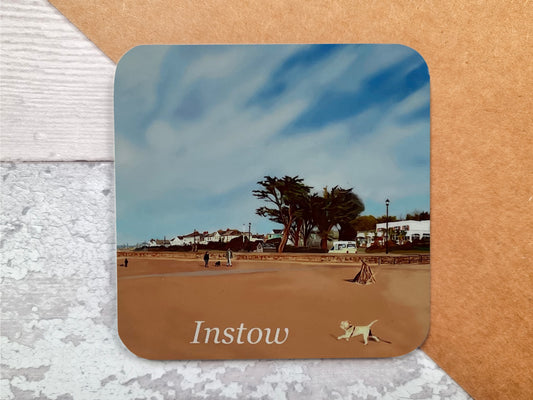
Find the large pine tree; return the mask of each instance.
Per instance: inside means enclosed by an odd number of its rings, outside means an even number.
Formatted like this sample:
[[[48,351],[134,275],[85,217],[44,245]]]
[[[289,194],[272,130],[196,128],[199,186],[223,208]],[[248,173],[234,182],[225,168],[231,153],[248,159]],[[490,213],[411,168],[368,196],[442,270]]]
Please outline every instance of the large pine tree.
[[[314,220],[318,228],[319,233],[321,237],[321,249],[327,250],[327,242],[331,231],[334,226],[343,226],[347,225],[357,217],[364,209],[363,201],[350,189],[344,189],[335,185],[329,192],[326,186],[324,189],[322,197],[317,197],[316,204],[314,211]]]
[[[278,248],[278,252],[282,253],[288,240],[291,227],[295,222],[304,201],[304,198],[309,195],[310,187],[303,184],[303,179],[296,176],[293,177],[285,176],[281,179],[276,177],[265,176],[262,181],[256,182],[263,188],[258,190],[253,190],[253,195],[260,199],[264,200],[271,204],[271,207],[264,206],[260,207],[256,210],[257,214],[268,218],[274,222],[282,224],[284,228],[281,242]]]

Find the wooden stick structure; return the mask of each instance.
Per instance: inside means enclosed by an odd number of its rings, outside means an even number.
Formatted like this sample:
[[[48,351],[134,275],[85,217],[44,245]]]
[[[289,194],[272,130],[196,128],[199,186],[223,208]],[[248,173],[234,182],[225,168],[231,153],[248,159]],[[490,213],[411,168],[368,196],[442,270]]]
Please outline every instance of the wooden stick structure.
[[[366,261],[361,260],[362,264],[360,271],[359,271],[353,279],[352,282],[364,285],[372,284],[376,282],[374,274],[372,270],[369,265],[364,262]]]

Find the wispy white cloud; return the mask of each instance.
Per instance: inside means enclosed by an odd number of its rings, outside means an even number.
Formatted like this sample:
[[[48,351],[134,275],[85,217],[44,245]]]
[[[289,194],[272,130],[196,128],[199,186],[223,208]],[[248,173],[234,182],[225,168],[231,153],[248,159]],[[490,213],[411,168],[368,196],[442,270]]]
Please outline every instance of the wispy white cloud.
[[[122,233],[120,219],[130,219],[142,209],[161,216],[161,235],[182,233],[194,229],[210,229],[233,226],[239,228],[242,223],[253,222],[256,229],[269,226],[253,213],[260,203],[250,194],[256,182],[265,175],[299,175],[318,190],[325,186],[354,187],[365,201],[378,202],[387,196],[397,198],[418,196],[429,201],[429,166],[414,167],[398,153],[403,143],[420,141],[421,145],[411,153],[428,158],[429,118],[407,118],[429,103],[429,84],[411,91],[388,107],[384,116],[378,100],[347,118],[327,120],[323,123],[292,130],[300,117],[312,109],[318,96],[327,91],[357,92],[368,79],[405,60],[411,54],[402,47],[388,47],[385,53],[378,49],[344,47],[312,62],[302,62],[284,73],[283,66],[303,48],[296,46],[224,46],[194,57],[172,58],[180,68],[176,75],[169,74],[168,53],[160,49],[150,63],[134,58],[129,65],[120,66],[119,73],[128,75],[123,85],[140,101],[128,110],[118,110],[121,119],[129,113],[149,115],[145,125],[133,130],[123,130],[119,120],[117,124],[117,200],[119,215],[118,233]],[[276,79],[276,72],[286,79],[284,88],[262,105],[260,100],[250,103]],[[202,112],[185,119],[175,112],[196,89],[203,93],[193,98]],[[139,241],[158,232],[143,232],[141,217],[138,229]],[[145,67],[150,70],[149,76],[142,76]],[[157,103],[161,108],[148,112]]]

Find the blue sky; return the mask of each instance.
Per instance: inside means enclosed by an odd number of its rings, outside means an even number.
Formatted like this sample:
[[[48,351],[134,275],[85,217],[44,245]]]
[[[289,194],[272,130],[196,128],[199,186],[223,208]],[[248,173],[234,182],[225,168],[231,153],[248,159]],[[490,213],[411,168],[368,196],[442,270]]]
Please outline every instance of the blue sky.
[[[430,93],[428,69],[422,57],[412,49],[399,45],[211,45],[207,46],[139,46],[129,51],[118,63],[115,79],[115,130],[118,244],[135,243],[155,238],[171,237],[192,232],[230,228],[241,229],[250,222],[253,232],[265,233],[278,226],[255,214],[255,209],[263,204],[251,194],[263,176],[299,175],[318,192],[325,186],[352,187],[365,203],[364,215],[384,215],[386,198],[391,199],[390,214],[399,216],[415,210],[429,211],[430,177]]]

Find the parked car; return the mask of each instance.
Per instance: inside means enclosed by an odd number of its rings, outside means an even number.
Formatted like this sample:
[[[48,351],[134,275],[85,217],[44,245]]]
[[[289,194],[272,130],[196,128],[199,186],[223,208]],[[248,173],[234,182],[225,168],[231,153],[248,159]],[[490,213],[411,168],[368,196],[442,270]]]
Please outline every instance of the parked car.
[[[328,253],[357,253],[357,249],[356,242],[354,241],[334,241],[332,246]]]

